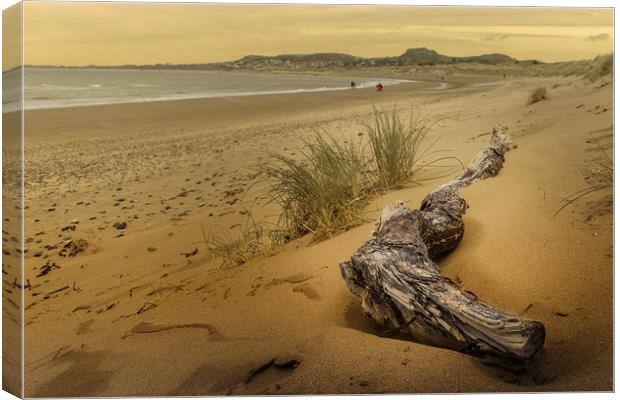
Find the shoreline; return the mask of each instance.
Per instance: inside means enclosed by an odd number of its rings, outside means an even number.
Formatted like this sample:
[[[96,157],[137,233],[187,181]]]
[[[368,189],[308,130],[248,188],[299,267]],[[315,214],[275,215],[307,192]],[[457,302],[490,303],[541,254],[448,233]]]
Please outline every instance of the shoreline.
[[[298,94],[353,90],[369,90],[375,88],[372,86],[353,88],[347,87],[322,88],[310,89],[295,89],[276,91],[253,92],[223,93],[209,95],[205,94],[200,94],[175,97],[148,98],[132,99],[113,101],[106,101],[80,104],[49,106],[26,107],[25,111],[42,110],[52,110],[68,108],[87,107],[110,105],[121,105],[139,103],[167,102],[187,100],[199,100],[216,98],[239,97]],[[419,81],[413,80],[403,81],[393,84],[387,84],[384,86],[392,88],[397,85],[421,83]],[[443,90],[448,88],[449,83],[445,82],[438,82],[439,86],[434,90]],[[15,112],[16,110],[3,112],[8,113]],[[28,99],[23,102],[28,104]],[[36,99],[29,101],[37,101]]]
[[[44,135],[49,138],[54,134],[61,135],[67,139],[77,139],[78,129],[83,129],[105,136],[114,136],[120,131],[126,132],[128,125],[138,129],[145,125],[151,126],[153,133],[171,129],[177,131],[180,127],[186,132],[209,131],[248,126],[257,123],[268,123],[278,119],[283,115],[294,115],[302,118],[336,110],[352,110],[364,106],[369,107],[373,104],[380,106],[392,105],[399,102],[417,99],[440,92],[448,92],[468,85],[461,82],[445,82],[454,86],[444,89],[435,89],[438,82],[429,80],[413,85],[405,83],[386,87],[381,93],[371,88],[277,94],[263,94],[252,96],[232,96],[109,104],[92,105],[58,108],[25,110],[25,143],[36,142]],[[148,121],[152,118],[162,119],[162,123],[155,127]],[[4,115],[17,114],[13,112]]]
[[[278,90],[252,91],[241,91],[230,93],[188,93],[177,96],[166,94],[124,99],[119,98],[115,99],[86,99],[86,102],[79,104],[70,104],[42,105],[38,102],[49,101],[43,98],[24,99],[25,111],[98,106],[110,105],[191,100],[200,100],[212,98],[238,97],[272,95],[279,95],[315,93],[352,90],[348,85],[334,87],[294,88]],[[389,72],[378,74],[369,73],[353,74],[345,74],[339,71],[333,71],[333,73],[322,74],[306,72],[293,73],[248,71],[205,71],[230,74],[240,73],[244,75],[273,76],[283,75],[290,76],[316,76],[339,77],[356,80],[361,79],[366,83],[373,82],[385,82],[384,86],[392,88],[399,85],[416,84],[425,90],[429,82],[435,82],[439,84],[436,90],[442,90],[446,88],[443,81],[438,81],[438,77],[430,76],[416,76],[413,80],[411,76]],[[11,101],[3,105],[3,115],[18,111]],[[374,89],[374,83],[367,86],[359,86],[354,90]],[[59,99],[51,101],[62,102],[63,100]],[[35,106],[26,106],[29,102]],[[135,70],[128,69],[127,71],[134,72]],[[76,86],[75,90],[82,89]],[[121,69],[113,71],[125,71]]]

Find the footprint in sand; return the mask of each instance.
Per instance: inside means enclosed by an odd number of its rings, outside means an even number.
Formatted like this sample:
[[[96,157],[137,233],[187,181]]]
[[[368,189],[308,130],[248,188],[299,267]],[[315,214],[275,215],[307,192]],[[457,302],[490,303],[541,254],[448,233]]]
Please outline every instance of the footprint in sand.
[[[293,292],[298,293],[305,295],[308,299],[313,300],[318,300],[321,298],[320,297],[314,288],[306,284],[302,285],[300,285],[293,288]]]
[[[300,273],[292,275],[286,277],[279,280],[278,284],[283,282],[286,283],[290,283],[295,284],[304,282],[314,278],[314,276],[306,273]]]
[[[70,367],[64,371],[48,380],[35,386],[33,396],[31,397],[67,397],[100,396],[104,394],[108,388],[115,371],[104,369],[102,365],[107,355],[107,352],[77,352],[71,350],[55,358],[53,362],[58,363],[59,361],[71,363]]]
[[[92,332],[94,331],[90,329],[92,325],[95,321],[94,319],[90,319],[80,323],[77,328],[76,333],[79,336]]]
[[[274,286],[278,286],[285,283],[292,284],[299,284],[307,281],[314,278],[314,276],[306,273],[298,273],[282,278],[276,278],[272,279],[269,283],[265,284],[258,283],[251,286],[251,290],[245,295],[250,296],[254,296],[258,290],[258,289],[262,288],[267,289]],[[263,279],[261,277],[256,280]]]
[[[286,372],[290,372],[295,369],[300,365],[302,359],[299,355],[286,353],[272,358],[269,360],[260,364],[249,371],[243,384],[247,385],[259,376],[265,374],[268,370],[273,370]],[[271,377],[270,382],[276,377]]]
[[[170,330],[191,328],[198,329],[204,329],[208,331],[210,336],[215,340],[222,340],[224,338],[214,326],[206,323],[196,323],[174,324],[154,324],[146,322],[142,322],[134,326],[130,332],[123,337],[124,338],[133,334],[144,334],[157,333]]]
[[[176,389],[169,395],[199,395],[206,392],[221,395],[248,394],[277,394],[282,387],[281,382],[294,373],[301,363],[303,359],[300,354],[286,353],[270,358],[265,358],[261,360],[256,360],[247,364],[247,372],[242,375],[242,367],[238,366],[236,370],[225,373],[219,367],[217,375],[213,373],[214,365],[205,364],[200,366]],[[220,378],[207,389],[204,385],[208,382],[213,382],[214,375]]]

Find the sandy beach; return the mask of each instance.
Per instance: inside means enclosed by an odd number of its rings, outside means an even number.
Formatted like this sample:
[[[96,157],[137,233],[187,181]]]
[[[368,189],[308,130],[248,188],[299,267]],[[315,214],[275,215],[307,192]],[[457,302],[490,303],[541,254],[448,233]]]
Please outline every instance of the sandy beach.
[[[595,82],[575,77],[474,77],[436,77],[423,84],[399,84],[378,92],[372,89],[93,106],[26,111],[25,118],[25,279],[25,393],[26,397],[171,395],[593,391],[613,391],[612,317],[613,271],[612,189],[585,196],[553,216],[567,196],[596,183],[596,161],[613,154],[613,91],[608,77]],[[398,199],[415,209],[428,192],[450,178],[429,179],[374,198],[365,213],[368,222],[323,241],[297,240],[240,266],[223,269],[204,241],[210,234],[234,238],[250,212],[258,222],[275,223],[280,209],[266,201],[260,166],[274,153],[295,157],[304,141],[316,132],[328,132],[340,140],[356,140],[364,135],[363,123],[371,117],[373,106],[408,114],[411,110],[437,122],[428,140],[466,163],[486,145],[493,126],[505,125],[517,148],[509,152],[500,175],[461,190],[470,207],[465,217],[465,235],[458,248],[440,261],[441,272],[497,308],[545,323],[547,335],[544,348],[524,373],[514,373],[484,364],[471,356],[398,337],[385,337],[362,312],[359,299],[349,293],[338,269],[370,234],[382,208]],[[549,99],[528,105],[528,94],[538,86],[548,88]],[[5,240],[15,233],[3,232]]]

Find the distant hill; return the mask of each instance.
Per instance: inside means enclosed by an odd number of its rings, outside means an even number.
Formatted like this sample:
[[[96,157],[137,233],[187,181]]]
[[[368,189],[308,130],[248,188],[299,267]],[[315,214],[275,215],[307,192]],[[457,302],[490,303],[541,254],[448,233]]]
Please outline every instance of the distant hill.
[[[532,60],[522,62],[504,54],[487,54],[475,56],[459,57],[448,56],[440,54],[434,50],[426,48],[412,48],[406,50],[403,54],[396,56],[376,57],[366,58],[340,53],[285,54],[273,56],[248,55],[234,61],[211,63],[183,64],[161,64],[105,66],[69,67],[64,68],[108,68],[143,69],[222,70],[242,69],[257,70],[307,70],[375,67],[385,66],[436,65],[467,63],[475,63],[493,65],[512,63],[532,63]]]
[[[300,62],[347,62],[351,63],[359,60],[363,60],[363,58],[353,56],[348,54],[338,53],[315,53],[311,54],[286,54],[274,56],[273,57],[252,55],[246,56],[237,61],[242,62],[251,62],[264,61],[272,59],[276,59],[285,62],[293,62],[291,63]]]
[[[398,57],[400,63],[405,65],[410,64],[442,64],[465,63],[497,64],[518,62],[518,60],[503,54],[486,54],[477,56],[459,57],[453,57],[440,54],[433,50],[425,48],[415,48],[406,50],[403,54]]]
[[[459,57],[448,56],[440,54],[434,50],[425,48],[413,48],[407,50],[399,56],[366,58],[353,56],[348,54],[334,53],[292,54],[286,54],[274,56],[261,56],[255,55],[247,56],[235,61],[218,64],[224,67],[250,69],[282,68],[287,69],[305,69],[337,67],[335,68],[382,66],[427,65],[464,63],[496,64],[513,63],[518,63],[518,60],[503,54],[486,54],[477,56]]]

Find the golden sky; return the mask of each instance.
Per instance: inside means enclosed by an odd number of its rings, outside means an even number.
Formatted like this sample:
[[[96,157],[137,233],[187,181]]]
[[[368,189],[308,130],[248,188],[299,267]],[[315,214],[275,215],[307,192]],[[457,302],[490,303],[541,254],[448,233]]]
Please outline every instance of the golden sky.
[[[21,5],[15,5],[4,10],[2,16],[3,21],[2,28],[2,40],[3,38],[2,49],[3,71],[14,67],[21,64],[21,49],[22,45],[21,38]]]
[[[24,56],[26,64],[103,65],[162,63],[194,63],[233,60],[249,54],[272,55],[286,53],[341,52],[365,57],[400,55],[406,48],[427,47],[446,55],[461,56],[489,53],[504,53],[519,59],[537,59],[549,62],[554,61],[590,58],[613,50],[613,9],[424,7],[404,6],[211,5],[207,4],[115,3],[24,3]]]

